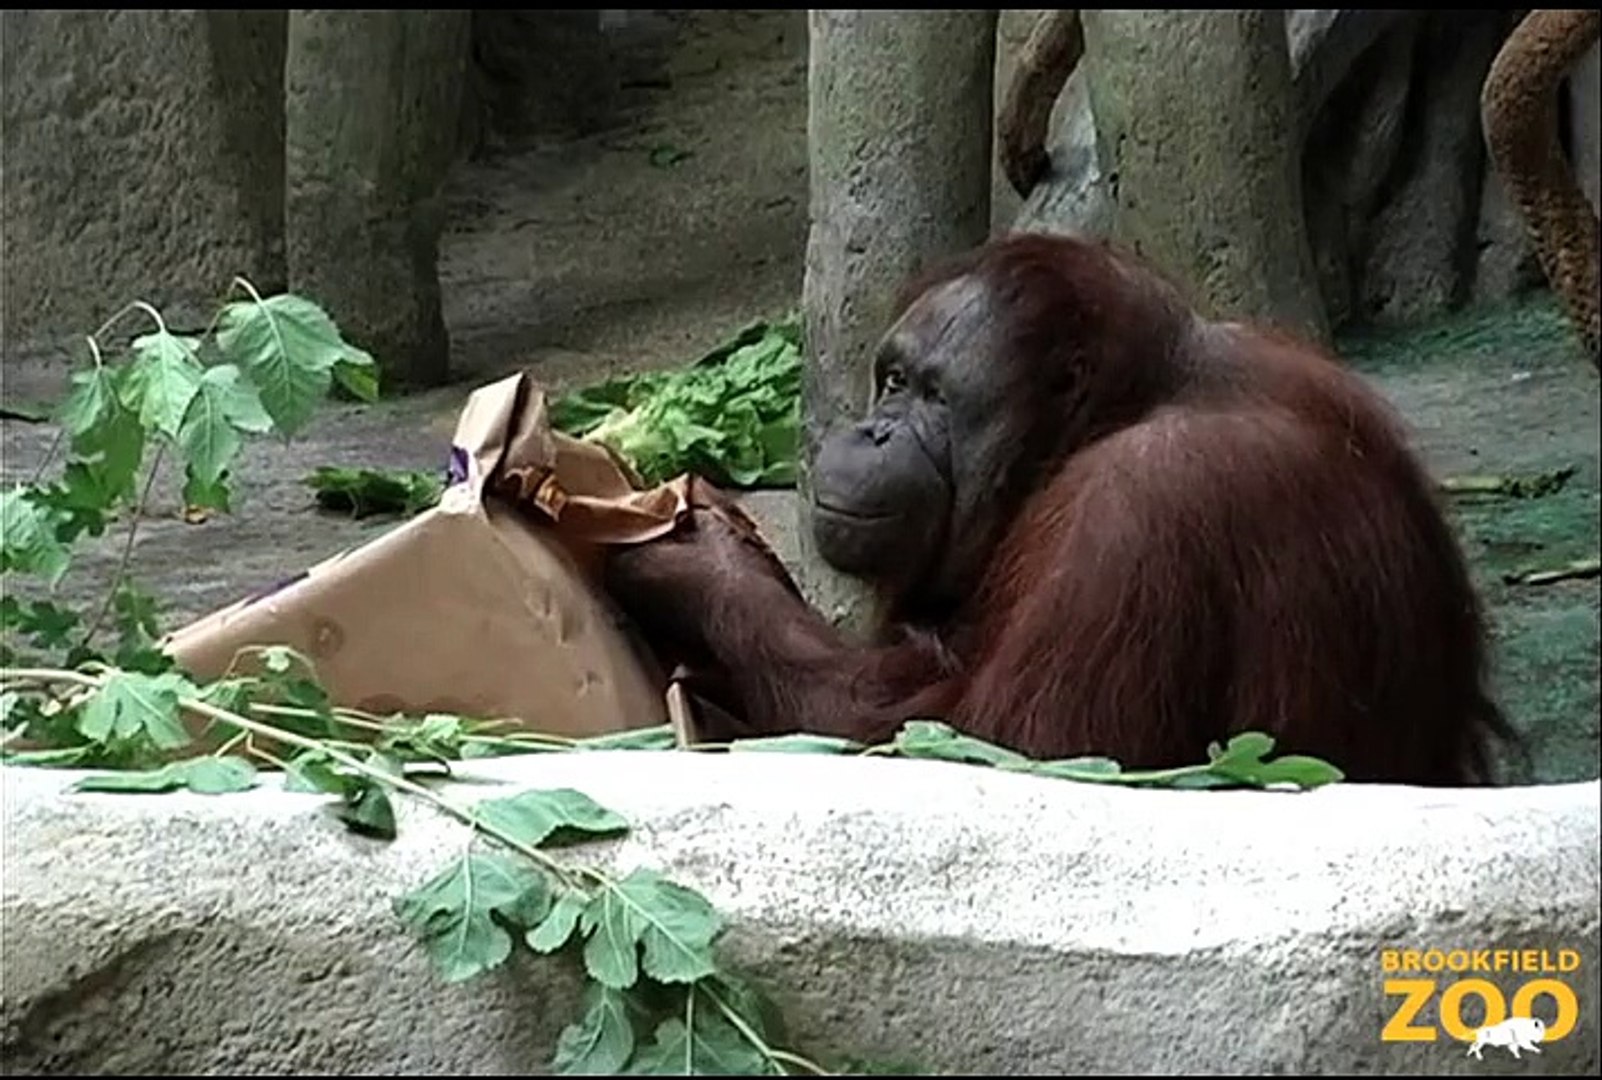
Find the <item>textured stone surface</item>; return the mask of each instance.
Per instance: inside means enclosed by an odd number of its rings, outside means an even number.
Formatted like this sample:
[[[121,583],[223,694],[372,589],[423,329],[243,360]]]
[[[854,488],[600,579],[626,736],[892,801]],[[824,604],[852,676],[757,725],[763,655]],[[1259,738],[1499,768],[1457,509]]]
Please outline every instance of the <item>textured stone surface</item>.
[[[284,59],[283,11],[66,11],[6,10],[0,19],[0,349],[23,342],[80,344],[101,322],[132,299],[153,303],[178,324],[205,325],[236,274],[247,276],[262,290],[283,287],[283,100],[278,88]]]
[[[1482,12],[1430,16],[1424,13],[1344,9],[1306,9],[1287,12],[1286,28],[1300,121],[1308,130],[1301,156],[1303,203],[1321,293],[1332,326],[1404,322],[1450,310],[1467,300],[1495,302],[1540,281],[1529,242],[1493,178],[1486,177],[1479,127],[1478,92],[1496,45],[1511,27],[1506,13]],[[1110,235],[1114,226],[1104,164],[1096,143],[1096,122],[1083,91],[1084,72],[1095,65],[1088,58],[1060,95],[1053,127],[1051,172],[1012,219],[1014,227]],[[1595,71],[1581,63],[1571,81],[1572,141],[1588,191],[1596,187],[1595,136],[1586,144],[1586,123],[1595,132]],[[1592,147],[1588,175],[1584,147]]]
[[[991,136],[996,39],[995,11],[906,12],[813,10],[810,14],[809,94],[810,214],[804,292],[810,364],[804,374],[802,490],[806,488],[806,469],[827,429],[843,418],[859,416],[871,398],[871,349],[889,324],[893,300],[908,278],[930,262],[981,243],[989,233],[993,149]],[[829,571],[810,551],[810,529],[803,520],[804,572],[799,584],[824,612],[850,626],[865,619],[863,594]]]
[[[1481,203],[1476,231],[1477,254],[1473,280],[1472,299],[1477,302],[1502,300],[1544,284],[1545,279],[1525,228],[1494,169],[1486,160],[1481,189]]]
[[[573,851],[621,870],[647,864],[703,892],[731,921],[722,954],[769,990],[805,1052],[910,1061],[947,1073],[1484,1073],[1459,1044],[1384,1044],[1381,947],[1581,949],[1580,1027],[1518,1068],[1544,1074],[1595,1074],[1597,1054],[1598,783],[1476,792],[1350,787],[1311,793],[1136,792],[1016,776],[958,764],[757,754],[719,757],[624,752],[479,763],[451,793],[467,800],[533,787],[573,786],[631,818],[637,831],[623,841]],[[390,914],[390,898],[432,876],[463,844],[465,829],[415,804],[400,804],[400,838],[388,846],[344,833],[317,797],[264,790],[222,797],[67,794],[71,773],[0,770],[5,875],[0,885],[4,1052],[9,1070],[72,1072],[540,1072],[561,1026],[576,1015],[576,981],[561,962],[523,958],[504,971],[455,987],[442,984]]]
[[[1085,88],[1086,63],[1081,63],[1064,87],[1053,111],[1052,170],[1014,217],[1008,216],[1014,228],[1110,235],[1113,222],[1096,140],[1095,120]],[[1300,121],[1305,127],[1370,47],[1400,24],[1410,22],[1402,12],[1351,9],[1309,9],[1286,12],[1286,35]],[[1028,33],[1027,27],[1001,38],[1004,47]],[[1008,16],[1037,15],[1033,12],[1005,12],[1002,26],[1008,26]]]
[[[1086,69],[1103,169],[1118,172],[1112,195],[1116,237],[1182,283],[1195,303],[1209,316],[1257,318],[1318,339],[1329,332],[1306,233],[1300,179],[1301,113],[1291,93],[1292,75],[1283,12],[1259,10],[1230,12],[1087,12],[1084,16]],[[1205,86],[1208,108],[1196,109],[1198,91]]]
[[[1407,127],[1399,171],[1391,176],[1387,198],[1366,223],[1367,240],[1358,299],[1362,321],[1379,323],[1405,323],[1460,306],[1472,294],[1476,257],[1476,231],[1481,215],[1481,183],[1486,161],[1479,111],[1480,87],[1507,29],[1502,18],[1467,18],[1445,12],[1428,16],[1420,35],[1410,107],[1419,117]]]
[[[1596,207],[1602,199],[1599,188],[1602,183],[1602,100],[1602,63],[1599,59],[1599,46],[1594,43],[1570,73],[1567,90],[1570,101],[1570,138],[1572,153],[1582,188]]]
[[[439,239],[445,224],[444,183],[456,146],[471,27],[468,11],[295,11],[290,17],[284,82],[287,122],[285,228],[291,284],[332,313],[348,338],[375,356],[389,386],[432,386],[446,381],[450,363],[436,267]]]

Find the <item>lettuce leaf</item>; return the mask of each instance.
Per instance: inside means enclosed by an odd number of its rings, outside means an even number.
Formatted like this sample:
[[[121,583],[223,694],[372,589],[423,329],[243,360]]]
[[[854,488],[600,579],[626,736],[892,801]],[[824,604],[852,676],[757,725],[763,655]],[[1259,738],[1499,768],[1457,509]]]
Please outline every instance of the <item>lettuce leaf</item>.
[[[565,433],[607,445],[632,465],[646,484],[655,484],[684,472],[695,472],[718,484],[739,488],[793,486],[799,442],[802,333],[798,316],[772,323],[757,323],[689,368],[619,377],[561,397],[551,404],[552,425]]]

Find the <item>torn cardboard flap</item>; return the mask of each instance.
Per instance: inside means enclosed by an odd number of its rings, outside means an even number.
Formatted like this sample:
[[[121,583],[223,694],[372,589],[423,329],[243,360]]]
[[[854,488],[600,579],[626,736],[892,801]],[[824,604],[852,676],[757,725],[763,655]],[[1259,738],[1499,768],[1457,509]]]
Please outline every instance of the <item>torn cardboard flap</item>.
[[[598,583],[603,545],[645,542],[670,532],[690,507],[690,477],[638,491],[610,450],[552,430],[543,392],[524,372],[474,391],[461,414],[451,452],[449,485],[439,504],[358,548],[333,556],[269,591],[202,618],[170,635],[165,645],[180,665],[202,681],[222,677],[245,646],[287,644],[311,659],[334,704],[382,714],[445,712],[476,718],[513,720],[524,729],[575,738],[667,723],[669,680],[625,624]],[[693,729],[677,700],[670,717],[681,734]]]

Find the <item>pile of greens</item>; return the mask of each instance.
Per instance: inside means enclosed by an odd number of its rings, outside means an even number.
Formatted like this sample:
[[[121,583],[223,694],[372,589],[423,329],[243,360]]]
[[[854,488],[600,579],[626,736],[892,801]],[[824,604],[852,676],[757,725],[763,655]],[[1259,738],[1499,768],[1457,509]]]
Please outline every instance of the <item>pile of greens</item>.
[[[626,375],[567,394],[551,403],[551,422],[558,431],[607,445],[634,467],[644,482],[651,485],[692,471],[720,485],[746,488],[794,485],[799,438],[802,331],[799,315],[778,321],[756,323],[688,368]]]

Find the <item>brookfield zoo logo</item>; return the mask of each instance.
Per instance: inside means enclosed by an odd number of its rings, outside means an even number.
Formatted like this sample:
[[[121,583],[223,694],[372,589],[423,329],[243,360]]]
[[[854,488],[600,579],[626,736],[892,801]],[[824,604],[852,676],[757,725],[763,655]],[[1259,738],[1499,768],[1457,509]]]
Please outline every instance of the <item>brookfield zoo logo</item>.
[[[1580,1015],[1577,995],[1569,981],[1580,968],[1580,954],[1575,950],[1447,950],[1387,949],[1380,951],[1386,996],[1402,997],[1381,1032],[1382,1042],[1436,1042],[1440,1029],[1418,1019],[1421,1012],[1436,999],[1439,1028],[1468,1047],[1467,1055],[1483,1060],[1485,1048],[1503,1048],[1516,1060],[1523,1053],[1540,1054],[1539,1044],[1556,1042],[1570,1035]],[[1476,972],[1536,975],[1519,983],[1510,1001],[1495,982],[1471,975]],[[1464,998],[1479,998],[1481,1016],[1477,1027],[1465,1022]],[[1536,1015],[1535,1002],[1543,997],[1549,1000],[1546,1020]],[[1431,977],[1404,977],[1414,973]]]

